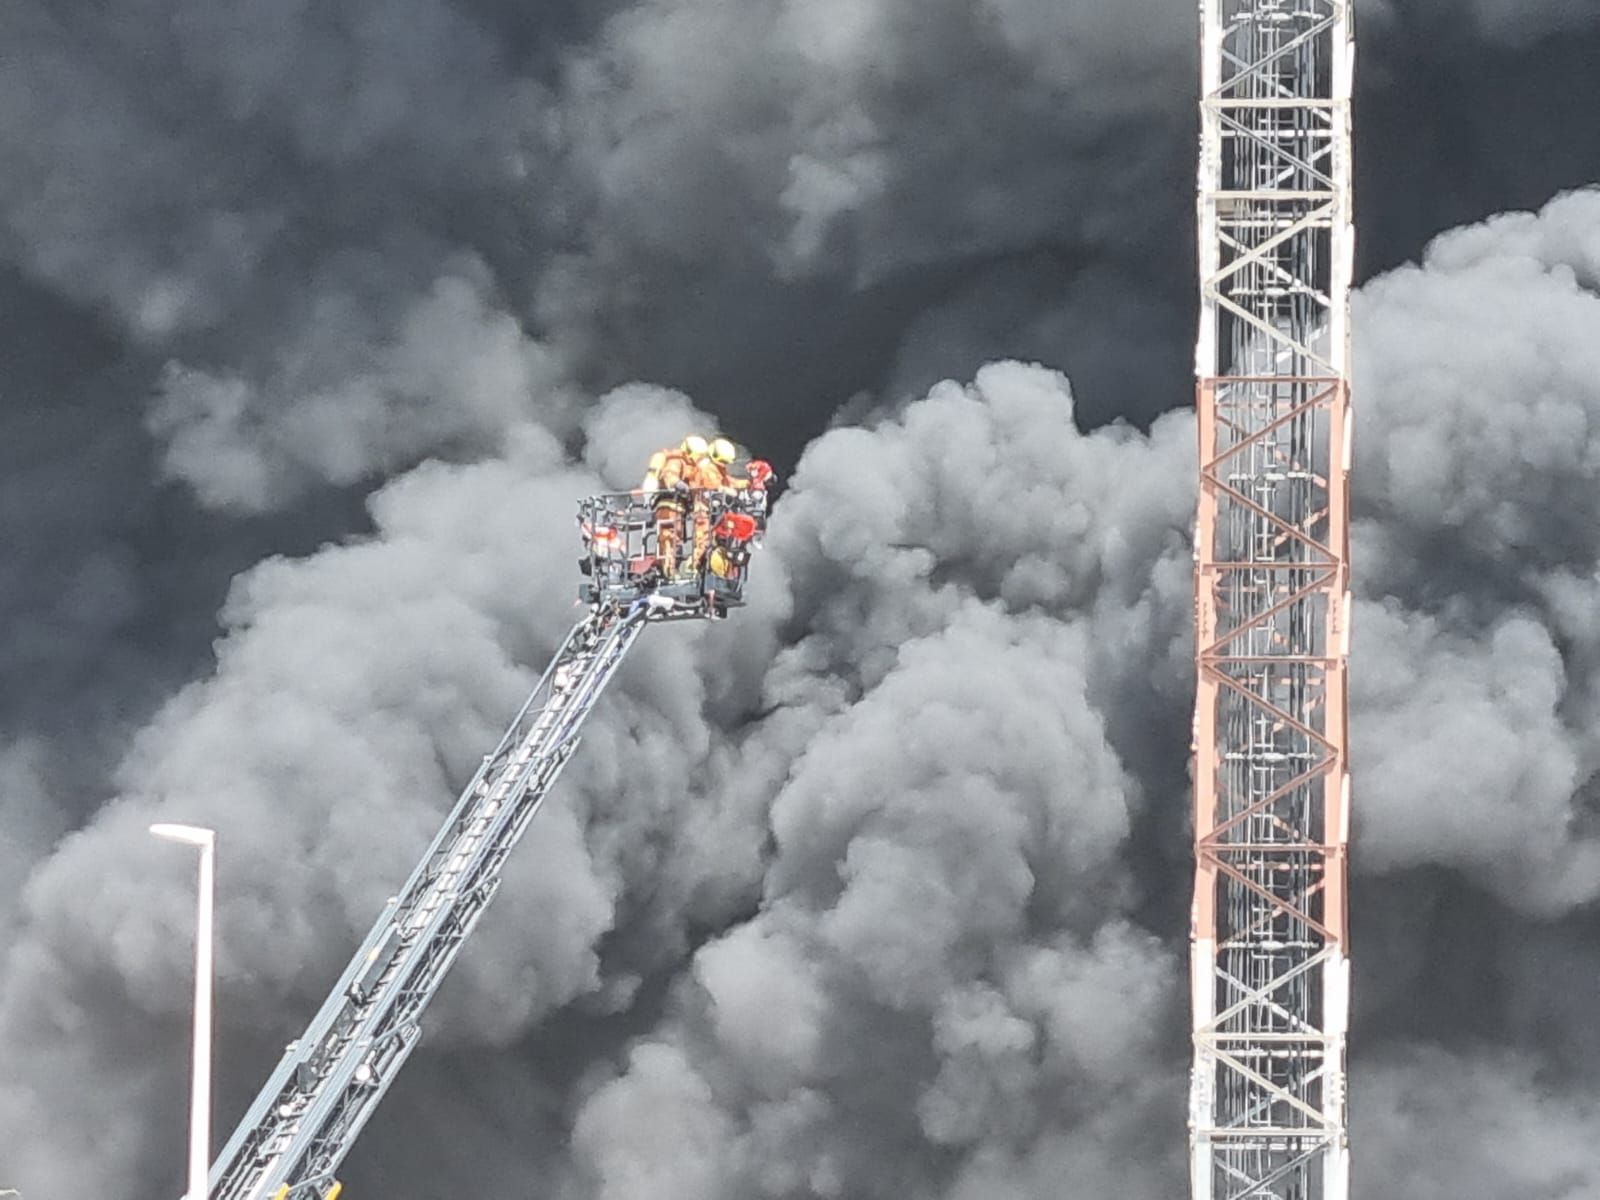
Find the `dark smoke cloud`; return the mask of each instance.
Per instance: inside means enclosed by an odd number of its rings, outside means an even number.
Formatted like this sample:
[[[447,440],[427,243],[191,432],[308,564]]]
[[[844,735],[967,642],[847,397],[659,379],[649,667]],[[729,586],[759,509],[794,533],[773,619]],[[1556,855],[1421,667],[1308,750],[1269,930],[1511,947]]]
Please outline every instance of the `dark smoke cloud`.
[[[104,314],[134,343],[169,361],[151,429],[171,446],[164,465],[208,502],[257,507],[294,494],[310,478],[346,483],[458,437],[497,433],[526,387],[487,392],[472,360],[516,357],[502,344],[521,335],[490,297],[490,277],[448,227],[451,208],[471,204],[474,191],[516,188],[526,169],[517,143],[536,89],[506,73],[487,34],[446,3],[418,0],[403,7],[354,3],[321,15],[283,5],[119,3],[67,15],[30,2],[9,8],[1,34],[13,51],[0,131],[8,166],[0,207],[12,260],[33,278]]]
[[[1022,1200],[1074,1184],[1148,1197],[1180,1189],[1191,426],[1155,416],[1189,393],[1193,5],[983,2],[525,5],[480,0],[322,6],[110,2],[77,12],[26,0],[0,13],[12,67],[0,84],[0,457],[0,657],[13,684],[0,699],[0,1184],[154,1197],[177,1186],[189,869],[142,832],[153,814],[216,821],[224,835],[224,1125],[310,1010],[571,617],[570,501],[592,487],[632,483],[646,451],[702,421],[681,393],[610,385],[641,377],[680,387],[787,468],[847,401],[855,423],[812,443],[779,511],[753,609],[718,630],[652,633],[613,694],[432,1017],[433,1036],[349,1164],[354,1187],[403,1199],[471,1185],[500,1196],[552,1179],[570,1195],[915,1195]],[[1593,1046],[1542,978],[1581,992],[1591,945],[1595,556],[1581,498],[1592,489],[1593,198],[1458,234],[1371,290],[1361,309],[1358,934],[1369,947],[1357,1046],[1363,1171],[1410,1193],[1486,1196],[1592,1183],[1582,1135]],[[1600,141],[1579,121],[1595,85],[1596,5],[1391,2],[1366,9],[1359,191],[1366,270],[1396,266],[1440,229],[1600,178]],[[1085,426],[1126,414],[1150,432],[1076,433],[1060,379],[1014,366],[975,370],[1006,355],[1063,367]],[[1494,1122],[1539,1162],[1453,1139],[1461,1117]]]
[[[1188,252],[1167,209],[1190,185],[1187,56],[1193,14],[1166,0],[1119,5],[887,0],[847,4],[792,0],[737,10],[699,0],[627,7],[603,26],[566,78],[561,115],[574,248],[541,282],[539,313],[561,330],[562,344],[593,341],[649,375],[683,384],[717,408],[735,411],[746,432],[797,450],[820,392],[829,410],[858,390],[879,390],[901,340],[922,315],[954,304],[971,311],[973,285],[986,277],[993,328],[929,368],[912,360],[904,400],[949,370],[961,377],[1020,340],[1039,304],[1037,275],[991,269],[1043,251],[1071,260],[1105,260],[1112,276]]]
[[[1374,1172],[1376,1194],[1442,1200],[1448,1197],[1523,1194],[1581,1195],[1591,1190],[1600,1171],[1590,1135],[1596,1105],[1592,1095],[1575,1098],[1556,1094],[1521,1060],[1491,1053],[1455,1058],[1434,1050],[1420,1050],[1374,1068],[1352,1090],[1357,1135],[1369,1155],[1383,1164],[1383,1175]]]
[[[1426,23],[1449,29],[1454,37],[1466,35],[1516,47],[1528,47],[1553,34],[1579,32],[1600,26],[1600,6],[1592,0],[1358,0],[1357,11],[1382,34],[1390,34],[1398,23]]]
[[[612,251],[673,257],[685,263],[755,258],[790,276],[845,273],[867,282],[924,262],[1010,250],[1075,227],[1095,238],[1138,239],[1117,212],[1169,168],[1159,145],[1143,147],[1111,171],[1074,170],[1106,152],[1051,120],[1050,102],[1070,104],[1082,129],[1105,130],[1127,116],[1159,112],[1184,92],[1178,65],[1191,44],[1188,14],[1166,0],[1125,4],[1053,6],[1017,0],[912,5],[901,0],[857,4],[781,2],[746,10],[695,0],[630,8],[608,23],[590,56],[575,68],[571,118],[576,158],[602,206],[593,218]],[[1031,134],[1062,137],[1063,162],[1042,171],[1015,160],[974,117],[999,109],[1024,121]],[[935,63],[956,70],[932,86]],[[682,170],[685,159],[714,170]]]
[[[6,881],[0,888],[0,929],[10,929],[20,883],[34,863],[45,857],[52,843],[61,831],[59,817],[54,811],[41,771],[39,749],[33,742],[20,741],[9,744],[0,753],[0,827],[7,831],[4,840],[0,842],[0,877]]]

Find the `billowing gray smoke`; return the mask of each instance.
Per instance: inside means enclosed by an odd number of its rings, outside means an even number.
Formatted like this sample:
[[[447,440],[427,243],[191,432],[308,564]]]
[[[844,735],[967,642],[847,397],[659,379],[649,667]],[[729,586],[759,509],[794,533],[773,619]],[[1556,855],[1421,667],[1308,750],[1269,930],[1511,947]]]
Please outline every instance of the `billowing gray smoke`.
[[[1192,422],[1158,413],[1186,393],[1192,4],[922,0],[553,4],[536,13],[496,0],[321,6],[114,0],[84,13],[26,0],[0,11],[13,69],[0,82],[0,296],[17,346],[0,365],[0,512],[12,550],[0,568],[0,729],[0,1183],[34,1195],[168,1196],[178,1187],[190,865],[143,833],[156,816],[211,821],[222,831],[220,1123],[229,1124],[320,996],[572,619],[571,502],[594,487],[631,483],[647,450],[711,419],[794,467],[748,612],[718,628],[653,630],[640,645],[430,1018],[431,1036],[348,1164],[352,1191],[409,1200],[472,1187],[485,1196],[1015,1198],[1097,1189],[1150,1198],[1181,1190]],[[1492,1197],[1594,1190],[1591,996],[1600,980],[1593,776],[1599,648],[1589,626],[1600,553],[1583,497],[1595,492],[1600,201],[1593,192],[1453,235],[1365,291],[1359,306],[1357,1107],[1364,1187],[1410,1196]],[[1405,106],[1408,30],[1459,15],[1439,63],[1529,75],[1593,34],[1597,5],[1373,1],[1368,105]],[[1522,196],[1424,130],[1391,191],[1363,182],[1364,238],[1384,263],[1419,252],[1417,221],[1488,212]],[[1493,143],[1541,92],[1417,107]],[[1516,187],[1600,179],[1579,130],[1564,157],[1546,144]],[[1448,203],[1416,184],[1437,159]]]
[[[1375,604],[1362,620],[1372,663],[1362,673],[1366,778],[1375,795],[1368,805],[1366,861],[1378,869],[1423,858],[1473,870],[1516,905],[1557,912],[1600,897],[1600,843],[1586,823],[1583,784],[1600,764],[1592,609],[1600,548],[1586,482],[1600,466],[1600,447],[1590,439],[1600,410],[1600,350],[1592,337],[1600,312],[1600,190],[1555,200],[1541,215],[1510,215],[1439,239],[1420,269],[1402,270],[1368,287],[1358,310],[1364,347],[1359,383],[1372,398],[1378,433],[1367,437],[1358,492],[1362,577]],[[1452,705],[1448,724],[1435,716]]]
[[[603,1196],[630,1194],[626,1179],[685,1171],[681,1194],[785,1194],[797,1188],[892,1190],[897,1180],[1049,1174],[1041,1158],[1109,1166],[1105,1139],[1159,1163],[1176,1142],[1153,1079],[1166,1074],[1177,961],[1131,918],[1142,894],[1123,850],[1149,801],[1116,745],[1131,654],[1151,703],[1179,710],[1185,698],[1187,421],[1164,419],[1149,439],[1122,431],[1078,434],[1060,377],[1017,365],[986,368],[970,392],[948,384],[882,427],[830,433],[805,456],[776,520],[760,606],[733,628],[650,636],[595,723],[566,801],[549,809],[435,1015],[441,1041],[505,1045],[574,997],[625,1008],[646,976],[674,977],[657,1033],[628,1052],[634,1071],[572,1094],[575,1175]],[[489,740],[570,616],[568,527],[549,518],[694,418],[672,397],[633,388],[607,399],[588,419],[594,453],[567,468],[549,435],[530,427],[509,457],[469,467],[420,467],[374,499],[375,540],[259,567],[235,585],[215,676],[178,696],[140,736],[119,774],[123,797],[33,873],[0,1015],[0,1034],[20,1077],[0,1102],[22,1176],[98,1190],[153,1169],[137,1136],[62,1161],[52,1127],[89,1118],[96,1128],[126,1126],[127,1094],[84,1092],[51,1031],[76,1024],[91,1062],[142,1026],[148,1072],[171,1050],[157,1034],[182,1013],[186,876],[138,835],[148,821],[181,813],[214,824],[230,849],[222,909],[221,1004],[244,1024],[287,1036],[425,838],[448,788]],[[682,1145],[651,1130],[654,1155],[624,1125],[659,1090],[687,1096],[680,1119],[717,1143],[683,1161]],[[1097,1116],[1094,1139],[1048,1115],[1059,1107]],[[881,1140],[894,1128],[910,1152],[887,1159]]]

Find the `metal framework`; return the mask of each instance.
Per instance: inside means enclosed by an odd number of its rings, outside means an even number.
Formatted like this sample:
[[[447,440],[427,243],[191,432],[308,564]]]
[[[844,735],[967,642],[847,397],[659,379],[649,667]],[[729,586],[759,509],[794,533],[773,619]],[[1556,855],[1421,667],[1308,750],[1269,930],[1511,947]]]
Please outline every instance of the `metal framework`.
[[[579,730],[647,622],[718,618],[742,602],[751,541],[766,515],[766,492],[753,489],[731,498],[691,492],[673,519],[684,522],[697,511],[709,527],[706,563],[694,575],[662,579],[650,552],[660,524],[651,498],[633,494],[593,497],[580,505],[579,524],[585,547],[580,597],[591,609],[572,631],[494,751],[487,755],[405,886],[384,910],[302,1038],[291,1044],[212,1168],[207,1192],[211,1200],[334,1200],[341,1190],[334,1174],[421,1036],[421,1016],[501,883],[501,868],[579,744]]]
[[[1202,306],[1196,362],[1200,484],[1196,531],[1195,889],[1192,920],[1193,1066],[1190,1101],[1191,1188],[1194,1200],[1347,1200],[1349,1167],[1345,1070],[1349,985],[1346,908],[1348,822],[1347,681],[1349,614],[1347,482],[1350,458],[1348,297],[1353,249],[1349,112],[1354,50],[1351,0],[1201,0],[1203,67],[1198,217]]]

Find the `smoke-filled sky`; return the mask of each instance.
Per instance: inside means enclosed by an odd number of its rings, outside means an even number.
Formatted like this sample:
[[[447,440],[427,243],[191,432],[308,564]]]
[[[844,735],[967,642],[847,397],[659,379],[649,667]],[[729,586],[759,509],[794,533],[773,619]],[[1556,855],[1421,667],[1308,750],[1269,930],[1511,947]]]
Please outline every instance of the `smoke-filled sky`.
[[[635,477],[650,448],[713,424],[776,460],[787,479],[748,610],[720,627],[655,629],[642,640],[429,1018],[429,1036],[347,1163],[348,1196],[514,1200],[1034,1200],[1100,1192],[1151,1200],[1183,1190],[1192,449],[1193,0],[96,0],[9,0],[0,25],[0,1188],[152,1200],[180,1191],[193,862],[143,832],[152,818],[205,821],[220,829],[218,1144],[397,884],[573,619],[572,502]],[[1600,284],[1600,0],[1368,0],[1362,9],[1358,115],[1356,810],[1352,1112],[1361,1193],[1426,1200],[1600,1195],[1600,1033],[1600,632]]]

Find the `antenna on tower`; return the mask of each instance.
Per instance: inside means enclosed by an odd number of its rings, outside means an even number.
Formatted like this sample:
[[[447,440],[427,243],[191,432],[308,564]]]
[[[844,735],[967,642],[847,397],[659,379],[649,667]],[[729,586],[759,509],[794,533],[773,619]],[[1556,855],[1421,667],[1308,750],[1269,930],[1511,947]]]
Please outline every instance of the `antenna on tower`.
[[[1202,304],[1196,362],[1200,484],[1196,530],[1195,890],[1192,923],[1193,1066],[1190,1102],[1191,1189],[1195,1200],[1347,1200],[1346,1045],[1349,999],[1346,881],[1348,830],[1347,668],[1350,613],[1347,480],[1350,463],[1349,294],[1353,260],[1350,107],[1354,46],[1351,0],[1202,0],[1202,88],[1198,220]]]

